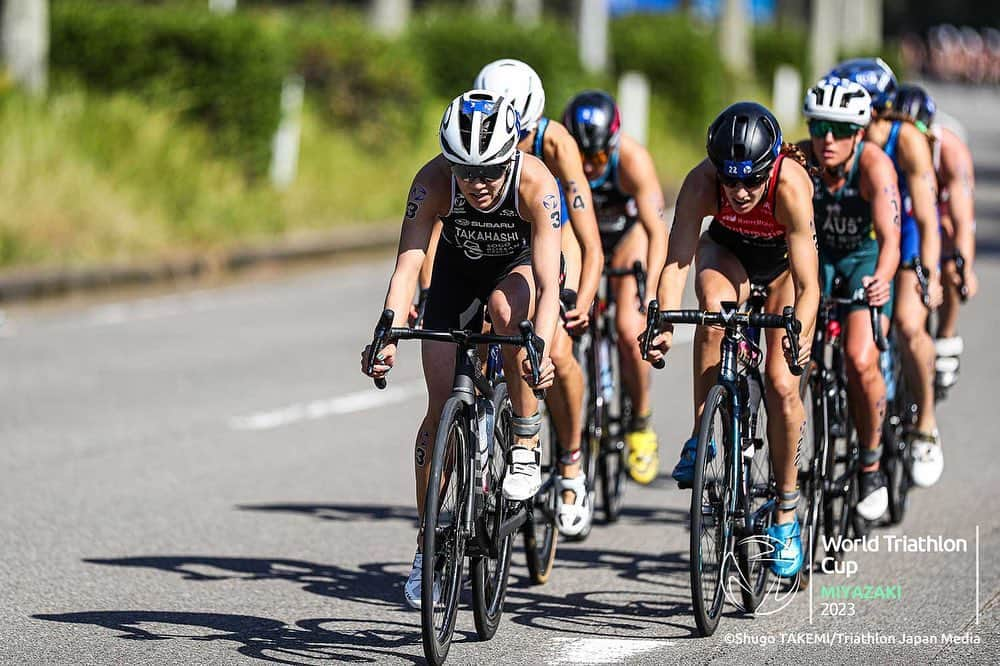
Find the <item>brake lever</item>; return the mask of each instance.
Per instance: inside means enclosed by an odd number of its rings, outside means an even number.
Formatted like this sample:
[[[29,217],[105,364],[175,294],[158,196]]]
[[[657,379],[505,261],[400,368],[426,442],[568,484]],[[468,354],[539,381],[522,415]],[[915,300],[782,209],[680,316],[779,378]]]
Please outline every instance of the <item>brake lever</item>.
[[[644,332],[641,348],[641,355],[643,360],[647,360],[649,350],[658,327],[660,314],[657,300],[654,299],[649,302],[646,312],[647,319],[646,328]],[[662,358],[652,363],[654,368],[661,369],[665,366],[665,362]]]
[[[366,373],[370,375],[373,371],[377,355],[385,345],[387,341],[394,317],[394,311],[385,308],[375,328],[373,339],[366,362]],[[375,386],[380,390],[386,388],[387,383],[385,377],[373,378]]]
[[[529,320],[524,320],[519,325],[524,347],[526,351],[531,369],[532,379],[532,383],[537,385],[540,380],[540,362],[541,356],[544,350],[544,340],[534,332],[533,324]],[[545,395],[545,391],[532,388],[533,392],[536,398],[540,400],[544,399]]]
[[[782,314],[785,320],[785,326],[786,338],[788,338],[791,355],[794,361],[788,364],[791,373],[795,376],[801,376],[804,371],[804,367],[798,363],[799,353],[800,351],[798,337],[801,330],[801,323],[795,316],[793,306],[784,306]]]

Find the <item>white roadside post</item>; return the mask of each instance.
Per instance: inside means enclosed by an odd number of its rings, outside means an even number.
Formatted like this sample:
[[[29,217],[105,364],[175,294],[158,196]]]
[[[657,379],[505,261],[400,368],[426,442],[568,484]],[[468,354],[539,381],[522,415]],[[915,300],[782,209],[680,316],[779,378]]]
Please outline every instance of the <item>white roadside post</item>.
[[[272,159],[270,167],[270,180],[277,189],[286,189],[294,180],[296,175],[300,138],[300,120],[304,94],[304,81],[299,75],[289,75],[284,80],[281,93],[281,103],[282,117],[272,142]]]
[[[2,17],[2,33],[0,37],[3,47],[3,59],[12,78],[33,95],[44,95],[48,84],[47,68],[49,37],[48,0],[5,0],[3,4]]]
[[[798,126],[803,97],[802,84],[798,70],[791,65],[783,64],[776,69],[773,82],[773,95],[774,113],[785,133]]]
[[[650,85],[648,80],[643,74],[636,72],[624,72],[619,81],[617,99],[622,118],[622,130],[641,144],[645,145],[647,140],[650,100]]]
[[[399,35],[403,32],[410,16],[412,5],[412,0],[372,0],[369,13],[369,20],[374,30],[383,36],[392,37]]]
[[[744,74],[752,70],[753,58],[751,46],[750,23],[747,16],[747,9],[748,0],[724,0],[719,20],[719,45],[723,61],[728,69],[735,73]]]
[[[578,36],[578,46],[581,63],[588,72],[599,73],[606,70],[608,63],[608,52],[609,4],[608,0],[580,0]]]
[[[531,26],[537,25],[540,21],[542,16],[542,4],[541,0],[514,0],[513,5],[513,12],[515,21],[522,25]]]
[[[211,11],[221,14],[227,14],[235,11],[237,4],[237,0],[209,0],[209,7]]]
[[[813,0],[811,9],[809,42],[812,71],[811,80],[816,80],[836,64],[838,53],[840,29],[840,19],[839,6],[835,0]]]

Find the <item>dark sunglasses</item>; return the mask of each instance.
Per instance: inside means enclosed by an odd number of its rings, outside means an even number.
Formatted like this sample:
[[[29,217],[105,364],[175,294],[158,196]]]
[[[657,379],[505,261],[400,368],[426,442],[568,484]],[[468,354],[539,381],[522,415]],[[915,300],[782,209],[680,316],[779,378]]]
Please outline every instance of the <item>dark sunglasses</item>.
[[[603,167],[609,160],[609,152],[605,150],[589,155],[581,151],[581,155],[582,161],[586,162],[597,168]]]
[[[769,173],[762,173],[742,178],[737,178],[720,174],[717,175],[723,187],[733,188],[743,186],[751,189],[758,187],[768,179]]]
[[[832,133],[835,139],[844,139],[853,136],[856,132],[862,128],[854,123],[829,121],[813,119],[808,122],[808,126],[810,135],[815,138],[821,138],[825,137],[827,133]]]
[[[450,167],[455,177],[466,182],[472,182],[476,180],[481,180],[485,182],[493,182],[502,178],[508,170],[509,163],[476,166],[454,163],[450,163]]]

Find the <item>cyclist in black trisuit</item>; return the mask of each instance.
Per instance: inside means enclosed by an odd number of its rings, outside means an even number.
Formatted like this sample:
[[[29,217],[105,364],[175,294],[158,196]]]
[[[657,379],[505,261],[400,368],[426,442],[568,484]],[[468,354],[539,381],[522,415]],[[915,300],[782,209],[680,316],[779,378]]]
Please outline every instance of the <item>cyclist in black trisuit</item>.
[[[559,190],[551,174],[541,161],[516,149],[519,129],[518,115],[508,99],[489,91],[475,89],[456,98],[447,108],[440,126],[441,153],[420,169],[412,183],[403,220],[397,260],[383,307],[397,313],[393,326],[404,326],[433,227],[439,219],[442,224],[442,241],[436,254],[424,322],[426,329],[481,328],[483,306],[487,306],[494,330],[502,335],[517,335],[520,321],[531,318],[544,346],[538,390],[551,386],[555,372],[548,353],[558,320],[560,223]],[[540,425],[538,402],[528,384],[532,375],[524,351],[505,346],[503,358],[513,410],[515,445],[511,448],[502,492],[514,501],[532,498],[541,485],[538,444]],[[418,512],[422,515],[430,457],[442,406],[452,388],[455,359],[452,344],[422,342],[423,369],[428,392],[428,408],[415,438],[414,463]],[[422,555],[418,550],[404,592],[408,604],[420,606]],[[378,354],[372,377],[384,377],[396,363],[396,346],[390,343]],[[362,371],[367,357],[367,347],[362,354]],[[516,380],[519,370],[525,381]]]

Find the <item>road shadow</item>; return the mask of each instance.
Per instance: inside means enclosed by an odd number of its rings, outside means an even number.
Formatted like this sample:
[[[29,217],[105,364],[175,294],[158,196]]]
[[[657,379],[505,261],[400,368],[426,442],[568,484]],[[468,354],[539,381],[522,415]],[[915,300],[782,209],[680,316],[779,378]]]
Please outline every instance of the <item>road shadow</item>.
[[[277,513],[291,513],[312,516],[322,520],[341,522],[387,521],[399,521],[410,523],[415,529],[418,525],[416,508],[412,506],[381,505],[331,504],[299,503],[282,503],[276,504],[240,505],[236,509],[243,511],[257,511]]]
[[[405,580],[404,576],[388,571],[389,567],[406,565],[398,562],[385,562],[362,564],[359,569],[348,569],[334,565],[313,563],[299,560],[201,556],[148,556],[108,559],[84,559],[87,563],[111,566],[150,568],[181,575],[184,580],[196,581],[245,580],[245,581],[282,580],[301,585],[303,590],[312,593],[360,603],[398,607],[402,606],[401,586]]]
[[[33,619],[54,622],[96,626],[120,632],[120,639],[143,641],[155,640],[230,641],[240,644],[235,651],[248,657],[281,664],[313,664],[319,661],[342,663],[375,663],[387,659],[415,664],[424,663],[423,658],[408,654],[415,646],[418,655],[421,638],[420,625],[371,620],[361,623],[355,620],[328,618],[303,619],[290,625],[274,619],[253,616],[191,612],[171,612],[140,610],[117,610],[32,615]],[[337,626],[348,622],[353,626]]]

